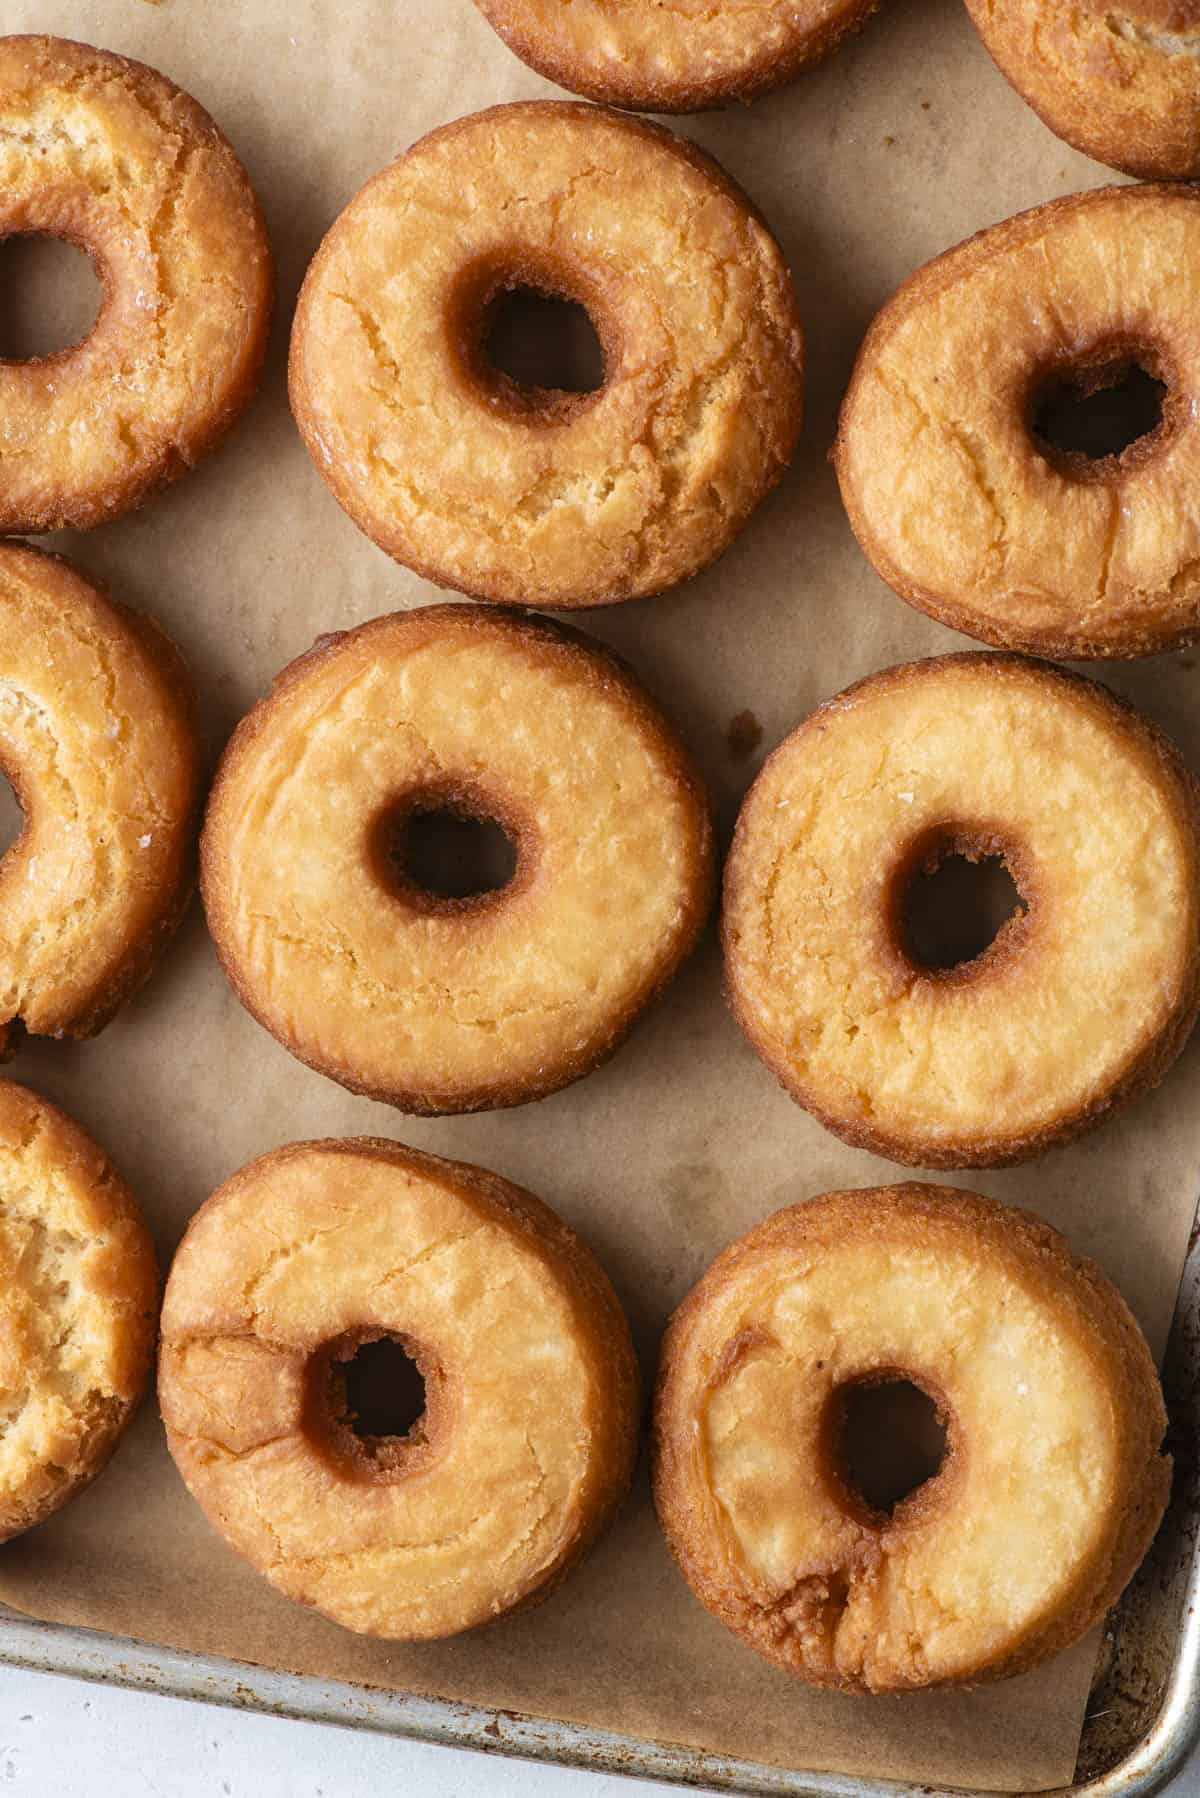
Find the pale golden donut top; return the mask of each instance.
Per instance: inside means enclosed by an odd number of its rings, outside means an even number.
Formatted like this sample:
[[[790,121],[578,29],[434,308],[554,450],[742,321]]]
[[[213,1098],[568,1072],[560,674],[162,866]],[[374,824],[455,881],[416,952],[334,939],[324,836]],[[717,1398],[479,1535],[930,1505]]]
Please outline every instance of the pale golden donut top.
[[[918,271],[880,312],[864,343],[842,414],[836,457],[843,495],[859,540],[884,578],[906,599],[983,641],[1054,655],[1121,656],[1149,654],[1186,641],[1200,631],[1200,511],[1190,502],[1200,479],[1200,329],[1190,295],[1200,276],[1200,202],[1191,188],[1121,186],[1056,201],[987,230]],[[1169,388],[1162,427],[1119,457],[1085,467],[1081,457],[1064,463],[1037,445],[1029,429],[1032,392],[1041,376],[1092,356],[1138,354]]]
[[[804,67],[825,55],[873,9],[878,0],[701,0],[576,0],[475,0],[484,15],[517,54],[549,78],[593,100],[658,112],[690,112],[721,104],[732,98],[749,99],[794,77]]]
[[[596,645],[541,622],[466,606],[440,606],[384,618],[325,642],[285,671],[274,691],[240,726],[222,762],[204,831],[202,876],[209,921],[227,970],[247,1006],[299,1056],[346,1083],[417,1111],[521,1102],[577,1078],[608,1052],[693,943],[708,906],[713,844],[704,795],[686,754],[636,682]],[[515,879],[485,904],[431,906],[387,883],[372,847],[377,826],[406,795],[466,792],[510,829],[520,848]]]
[[[1195,177],[1200,171],[1200,6],[1193,0],[1082,0],[1064,7],[1051,0],[967,0],[968,9],[997,64],[1053,131],[1098,161],[1148,179]]]
[[[367,184],[330,229],[305,279],[292,338],[291,389],[295,415],[317,466],[346,510],[383,548],[430,578],[484,598],[557,607],[594,604],[656,592],[697,571],[725,547],[788,461],[800,423],[802,348],[791,280],[775,240],[734,185],[700,151],[643,121],[575,104],[542,102],[494,108],[435,131]],[[588,306],[606,350],[606,384],[595,394],[542,406],[485,368],[478,341],[490,299],[507,280],[563,292]]]
[[[180,473],[221,436],[251,396],[264,350],[273,284],[263,221],[243,168],[207,114],[161,74],[105,51],[51,37],[0,38],[0,235],[41,232],[75,241],[92,254],[105,289],[101,314],[93,331],[80,345],[47,358],[0,364],[0,529],[16,531],[92,525],[137,503],[149,488]]]
[[[1167,1420],[1150,1353],[1121,1297],[1092,1263],[1073,1260],[1064,1238],[1027,1214],[940,1187],[906,1186],[833,1194],[776,1214],[720,1256],[677,1313],[666,1338],[657,1413],[659,1509],[672,1544],[699,1596],[762,1652],[810,1680],[873,1692],[1016,1672],[1075,1640],[1119,1594],[1156,1529],[1169,1489],[1170,1463],[1159,1451]],[[836,1393],[871,1373],[911,1378],[935,1396],[949,1414],[948,1451],[941,1472],[888,1515],[870,1511],[845,1483],[830,1419]]]
[[[1182,1045],[1196,1008],[1200,947],[1200,855],[1194,782],[1160,734],[1092,683],[1016,657],[965,655],[903,666],[870,678],[820,708],[770,757],[743,806],[726,873],[724,927],[731,1000],[752,1041],[791,1091],[840,1135],[921,1166],[991,1165],[1034,1152],[1163,1071]],[[898,945],[895,891],[917,847],[945,830],[1007,856],[1026,906],[983,956],[948,975],[919,968]]]
[[[36,1523],[72,1495],[105,1462],[146,1382],[152,1360],[157,1318],[157,1270],[152,1244],[127,1190],[97,1146],[62,1112],[23,1087],[0,1080],[0,1424],[0,1541]]]
[[[497,1177],[378,1140],[292,1145],[238,1172],[195,1216],[173,1264],[163,1308],[160,1395],[173,1454],[190,1486],[224,1534],[288,1596],[313,1604],[350,1629],[408,1639],[444,1636],[479,1624],[544,1590],[590,1540],[628,1484],[634,1449],[636,1368],[623,1315],[607,1280],[584,1246],[545,1206]],[[358,1333],[391,1333],[409,1342],[426,1378],[426,1420],[381,1463],[321,1411],[321,1349]]]
[[[90,1035],[148,970],[153,954],[176,922],[190,887],[201,763],[188,694],[175,650],[150,622],[115,604],[62,560],[16,543],[0,544],[0,761],[25,809],[25,829],[0,862],[0,1027],[18,1018],[34,1035]]]

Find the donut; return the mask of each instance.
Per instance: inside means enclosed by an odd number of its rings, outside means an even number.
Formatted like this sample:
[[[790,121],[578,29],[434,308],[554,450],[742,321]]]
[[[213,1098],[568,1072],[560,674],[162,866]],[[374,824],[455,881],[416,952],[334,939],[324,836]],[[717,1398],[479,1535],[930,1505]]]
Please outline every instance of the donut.
[[[219,766],[202,835],[201,879],[209,927],[229,978],[246,1008],[296,1056],[351,1089],[415,1113],[459,1112],[524,1103],[577,1080],[613,1052],[637,1016],[690,953],[710,907],[714,846],[707,801],[691,759],[630,672],[600,646],[545,622],[459,604],[391,615],[325,640],[288,667],[236,731]],[[409,852],[414,827],[439,816],[500,825],[516,863],[504,884],[449,897],[414,878]]]
[[[1067,9],[1042,0],[966,0],[967,10],[997,66],[1052,132],[1080,151],[1112,167],[1146,179],[1185,179],[1200,176],[1200,7],[1192,0],[1124,0],[1117,10],[1106,0],[1082,0]]]
[[[844,1140],[908,1165],[947,1168],[1004,1165],[1079,1133],[1162,1078],[1186,1041],[1200,1001],[1200,813],[1195,782],[1160,731],[1104,689],[1064,670],[1012,656],[976,652],[903,665],[868,678],[820,707],[770,756],[742,806],[725,875],[724,942],[728,998],[750,1042],[794,1098]],[[951,857],[1003,862],[1020,896],[1015,911],[984,951],[947,968],[918,947],[911,908],[917,881]]]
[[[570,609],[654,594],[700,571],[726,549],[785,470],[798,438],[802,402],[802,336],[791,279],[778,246],[749,201],[709,157],[655,125],[579,104],[541,102],[502,106],[458,120],[426,137],[365,186],[334,223],[313,260],[301,291],[291,340],[290,393],[297,424],[318,470],[353,521],[389,554],[434,583],[492,601]],[[586,393],[522,385],[494,366],[486,350],[497,307],[508,294],[530,290],[584,307],[604,353],[602,385]]]
[[[494,1174],[374,1138],[291,1144],[238,1171],[195,1215],[174,1260],[164,1301],[159,1393],[170,1449],[182,1476],[214,1527],[279,1590],[356,1632],[411,1641],[449,1636],[546,1597],[600,1532],[629,1486],[635,1452],[638,1376],[627,1323],[609,1281],[585,1245],[546,1205]],[[403,1434],[371,1427],[396,1423],[397,1374],[376,1370],[383,1408],[369,1414],[353,1375],[365,1352],[383,1343],[420,1372],[424,1408]]]
[[[674,1315],[663,1345],[656,1401],[654,1490],[660,1521],[686,1580],[703,1605],[761,1655],[803,1680],[857,1694],[992,1681],[1026,1670],[1080,1639],[1119,1596],[1148,1548],[1167,1505],[1172,1463],[1160,1448],[1168,1420],[1153,1362],[1133,1315],[1102,1271],[1035,1216],[962,1191],[913,1184],[831,1194],[777,1212],[720,1255]],[[848,1450],[848,1421],[867,1388],[915,1386],[935,1407],[946,1436],[941,1467],[889,1510],[870,1497]]]
[[[18,543],[0,543],[0,762],[24,813],[24,829],[0,862],[0,1052],[13,1049],[18,1032],[62,1038],[93,1036],[143,981],[180,920],[194,884],[194,837],[200,796],[201,760],[186,680],[175,649],[151,621],[115,603],[66,561]]]
[[[155,488],[176,478],[214,446],[243,411],[257,386],[271,312],[272,270],[263,219],[245,172],[228,143],[202,108],[160,73],[118,55],[52,36],[0,37],[0,237],[28,233],[65,239],[89,254],[102,284],[103,299],[96,325],[82,342],[51,356],[0,363],[0,533],[91,527],[132,509]]]
[[[49,1102],[9,1080],[0,1080],[0,1407],[0,1541],[5,1541],[49,1517],[95,1477],[113,1453],[143,1393],[152,1364],[157,1320],[158,1275],[154,1250],[133,1198],[104,1153],[77,1124]]]
[[[548,79],[591,100],[633,109],[663,113],[694,113],[735,100],[749,101],[786,83],[829,54],[875,10],[880,0],[753,0],[750,6],[731,0],[715,5],[705,0],[583,0],[565,7],[560,0],[475,0],[479,10],[518,57]]]
[[[1054,201],[986,230],[918,271],[883,308],[866,335],[843,407],[834,457],[844,503],[860,545],[883,579],[906,601],[954,628],[994,646],[1078,659],[1144,656],[1184,645],[1200,634],[1200,517],[1191,501],[1200,472],[1200,350],[1193,327],[1190,270],[1200,278],[1200,195],[1188,187],[1113,187]],[[1081,399],[1116,386],[1131,369],[1139,369],[1164,388],[1159,421],[1121,451],[1100,457],[1049,442],[1042,414],[1049,395],[1068,393]]]

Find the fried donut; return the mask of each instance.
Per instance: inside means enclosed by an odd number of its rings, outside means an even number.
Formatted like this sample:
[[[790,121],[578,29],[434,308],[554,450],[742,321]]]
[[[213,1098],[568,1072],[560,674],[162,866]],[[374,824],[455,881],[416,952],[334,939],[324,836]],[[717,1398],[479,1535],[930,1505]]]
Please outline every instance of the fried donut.
[[[1067,8],[1042,0],[966,0],[967,9],[996,65],[1052,132],[1080,151],[1112,167],[1146,179],[1185,179],[1200,175],[1200,7],[1195,0],[1124,0],[1115,8],[1110,0],[1081,0]]]
[[[0,1542],[38,1524],[70,1499],[102,1469],[117,1445],[144,1390],[152,1364],[157,1317],[158,1275],[153,1246],[130,1193],[98,1146],[65,1114],[24,1087],[0,1079],[0,1492]]]
[[[1160,1450],[1167,1419],[1153,1361],[1130,1310],[1100,1269],[1034,1216],[964,1192],[913,1184],[832,1194],[777,1212],[719,1256],[676,1313],[664,1341],[657,1397],[655,1493],[660,1520],[686,1580],[705,1606],[760,1654],[804,1680],[861,1694],[988,1681],[1022,1672],[1079,1640],[1121,1593],[1149,1546],[1166,1507],[1172,1463]],[[947,1438],[941,1469],[887,1513],[865,1498],[846,1451],[847,1405],[856,1389],[894,1382],[914,1384],[935,1402]]]
[[[799,433],[802,398],[802,337],[791,280],[779,247],[747,199],[709,157],[655,125],[576,104],[541,102],[496,107],[436,130],[366,185],[335,222],[315,256],[299,298],[291,344],[290,387],[294,416],[317,468],[351,518],[388,553],[433,582],[488,600],[566,609],[654,594],[698,572],[727,548],[787,465]],[[522,386],[494,367],[485,348],[497,305],[508,292],[530,289],[584,306],[603,346],[604,383],[588,394]]]
[[[457,1112],[524,1103],[579,1079],[614,1051],[636,1017],[691,951],[709,908],[713,879],[712,833],[706,797],[687,753],[630,672],[597,644],[542,621],[444,604],[383,618],[321,642],[287,669],[235,733],[219,768],[202,839],[202,885],[209,925],[227,973],[245,1007],[297,1057],[353,1090],[417,1113]],[[443,896],[413,878],[406,849],[414,823],[436,813],[500,824],[516,855],[508,882],[467,896]]]
[[[1013,656],[971,653],[900,666],[864,680],[818,709],[769,758],[743,804],[725,876],[724,939],[729,1000],[751,1043],[795,1099],[844,1140],[906,1164],[928,1167],[994,1166],[1022,1160],[1089,1127],[1162,1077],[1185,1043],[1200,1001],[1200,813],[1195,782],[1161,732],[1100,687],[1066,671]],[[1002,859],[1021,897],[1017,909],[984,952],[948,968],[928,965],[914,944],[908,907],[915,879],[950,856]]]
[[[985,231],[919,270],[882,310],[867,333],[843,407],[835,457],[843,500],[861,546],[881,576],[904,600],[954,628],[996,646],[1074,658],[1139,657],[1181,646],[1200,634],[1200,513],[1191,502],[1200,476],[1200,349],[1191,306],[1192,275],[1200,279],[1200,195],[1187,187],[1117,187],[1057,200]],[[1160,423],[1119,453],[1096,459],[1048,442],[1040,414],[1047,395],[1067,389],[1082,397],[1115,385],[1135,366],[1165,387]]]
[[[752,4],[714,4],[707,0],[580,0],[567,7],[558,0],[475,0],[479,10],[517,56],[548,79],[594,101],[659,113],[693,113],[734,100],[749,101],[788,82],[828,55],[876,9],[878,0],[752,0]]]
[[[264,355],[271,308],[272,272],[263,219],[246,174],[227,141],[201,107],[163,76],[137,62],[85,45],[43,35],[0,38],[0,235],[37,234],[69,240],[91,255],[105,293],[97,323],[83,342],[48,357],[0,363],[0,533],[91,527],[137,506],[152,489],[179,476],[218,442],[252,398]]]
[[[409,1641],[449,1636],[546,1597],[604,1527],[629,1485],[635,1452],[638,1376],[627,1323],[609,1281],[585,1245],[544,1204],[494,1174],[374,1138],[295,1144],[261,1158],[232,1177],[196,1214],[174,1260],[164,1301],[159,1391],[172,1456],[213,1526],[283,1593],[362,1633]],[[377,1433],[396,1392],[396,1376],[381,1411],[369,1417],[355,1383],[356,1355],[383,1340],[399,1346],[424,1379],[424,1410],[405,1433]]]
[[[24,811],[24,829],[0,862],[0,1052],[11,1047],[15,1026],[37,1036],[86,1037],[95,1034],[143,981],[181,917],[194,883],[194,835],[200,795],[201,761],[186,681],[173,645],[150,621],[116,604],[63,560],[18,543],[0,543],[0,764]]]

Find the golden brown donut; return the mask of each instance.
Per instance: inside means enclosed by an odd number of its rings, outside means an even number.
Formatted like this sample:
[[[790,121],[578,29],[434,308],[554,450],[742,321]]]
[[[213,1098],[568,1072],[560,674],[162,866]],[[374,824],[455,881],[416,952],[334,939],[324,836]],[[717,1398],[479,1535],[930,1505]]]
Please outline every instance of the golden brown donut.
[[[87,1037],[101,1029],[124,999],[143,982],[181,917],[193,887],[201,761],[186,679],[174,647],[151,621],[115,603],[64,560],[18,543],[0,543],[0,769],[8,777],[24,812],[24,829],[0,862],[0,1051],[9,1047],[14,1026],[36,1035]]]
[[[597,644],[546,622],[462,605],[442,605],[379,619],[319,643],[286,670],[234,733],[214,783],[202,840],[202,886],[209,925],[226,971],[246,1007],[297,1057],[354,1090],[418,1113],[457,1112],[523,1103],[568,1085],[605,1059],[692,949],[709,908],[713,878],[712,835],[706,796],[689,756],[630,672]],[[516,850],[516,869],[507,884],[471,897],[441,897],[414,882],[397,853],[414,818],[433,812],[498,821]]]
[[[142,1394],[152,1365],[157,1315],[158,1277],[154,1250],[133,1198],[102,1151],[71,1118],[27,1089],[0,1079],[0,1483],[0,1542],[42,1521],[88,1483],[109,1460]]]
[[[743,804],[725,874],[724,938],[729,1001],[752,1044],[795,1099],[845,1140],[906,1164],[928,1167],[996,1166],[1024,1159],[1085,1129],[1162,1077],[1186,1041],[1200,1001],[1200,816],[1196,783],[1162,733],[1104,689],[1063,670],[1014,656],[974,653],[903,665],[868,678],[820,707],[770,756]],[[904,905],[917,875],[951,856],[1003,858],[1021,896],[1018,908],[984,953],[946,969],[923,963],[908,936]]]
[[[1000,70],[1054,133],[1079,150],[1112,167],[1146,179],[1180,179],[1200,176],[1200,6],[1193,0],[1107,0],[1079,0],[1067,7],[1050,0],[966,0],[967,10]]]
[[[802,400],[802,338],[792,283],[779,247],[747,199],[710,158],[658,126],[579,104],[541,102],[502,106],[458,120],[425,138],[361,189],[328,232],[305,278],[292,335],[289,388],[296,420],[317,468],[351,518],[388,553],[435,583],[493,601],[560,608],[589,606],[656,593],[703,569],[727,547],[788,464],[798,435]],[[580,303],[591,316],[604,352],[604,384],[592,394],[520,386],[494,368],[483,349],[495,305],[507,292],[528,288]]]
[[[50,36],[0,37],[0,235],[42,234],[71,241],[91,256],[104,290],[96,327],[81,343],[51,356],[0,363],[0,533],[90,527],[138,505],[156,487],[179,476],[218,442],[247,405],[258,382],[271,311],[272,271],[264,224],[245,172],[225,138],[199,105],[156,71],[112,53]]]
[[[1200,346],[1189,294],[1200,275],[1200,195],[1188,187],[1114,187],[1051,202],[981,233],[918,271],[884,307],[867,333],[843,407],[835,457],[843,499],[858,540],[880,575],[910,604],[984,642],[1044,655],[1086,658],[1143,656],[1186,644],[1200,632],[1200,513],[1191,502],[1200,473]],[[1066,384],[1083,394],[1112,386],[1130,366],[1138,366],[1166,386],[1160,425],[1118,454],[1092,461],[1081,451],[1059,450],[1034,433],[1046,388]]]
[[[516,55],[547,78],[594,101],[660,113],[693,113],[734,100],[749,101],[791,80],[830,53],[875,10],[880,0],[741,0],[617,0],[578,0],[564,7],[561,0],[475,0],[480,11]]]
[[[292,1144],[236,1173],[195,1215],[173,1263],[164,1303],[159,1391],[171,1453],[213,1526],[281,1591],[356,1631],[407,1641],[448,1636],[545,1597],[604,1527],[629,1485],[635,1451],[638,1376],[627,1324],[611,1285],[588,1249],[544,1204],[496,1175],[373,1138]],[[353,1387],[353,1362],[358,1350],[383,1338],[399,1344],[423,1376],[426,1408],[405,1434],[370,1434]]]
[[[674,1316],[663,1346],[657,1397],[655,1493],[660,1520],[688,1584],[711,1612],[765,1657],[809,1682],[863,1694],[988,1681],[1021,1672],[1077,1641],[1119,1596],[1148,1548],[1166,1507],[1172,1463],[1160,1450],[1167,1419],[1152,1358],[1129,1308],[1095,1263],[1074,1257],[1065,1238],[1030,1214],[954,1189],[913,1185],[830,1194],[776,1213],[720,1255]],[[856,1387],[910,1381],[936,1402],[947,1437],[941,1469],[888,1513],[866,1502],[845,1453],[845,1403]]]

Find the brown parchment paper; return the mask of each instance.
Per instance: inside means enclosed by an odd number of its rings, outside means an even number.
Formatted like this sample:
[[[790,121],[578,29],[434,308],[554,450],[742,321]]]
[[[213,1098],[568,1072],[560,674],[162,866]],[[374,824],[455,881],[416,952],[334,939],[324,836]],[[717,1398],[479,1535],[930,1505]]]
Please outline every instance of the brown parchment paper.
[[[676,716],[710,775],[725,833],[762,755],[820,700],[871,669],[963,642],[903,606],[876,579],[853,543],[825,457],[854,350],[873,311],[911,269],[974,230],[1043,199],[1111,178],[1052,139],[994,71],[955,0],[894,0],[854,44],[794,87],[755,106],[684,122],[752,193],[780,236],[796,276],[810,346],[810,413],[793,473],[719,566],[676,593],[577,620],[627,655]],[[1013,1789],[1049,1787],[1071,1777],[1094,1651],[1086,1644],[1033,1676],[974,1694],[866,1701],[809,1691],[763,1664],[700,1610],[667,1560],[644,1485],[586,1566],[546,1607],[455,1642],[412,1649],[363,1641],[279,1598],[211,1533],[175,1475],[151,1404],[105,1477],[55,1521],[0,1551],[0,1599],[33,1614],[283,1668],[576,1720],[772,1762]],[[237,144],[266,207],[280,270],[280,317],[264,395],[221,453],[137,515],[58,545],[170,628],[195,671],[213,751],[277,670],[322,632],[435,598],[433,590],[386,559],[346,519],[312,470],[287,413],[283,363],[292,303],[307,260],[338,210],[365,179],[424,131],[469,109],[553,91],[510,56],[467,0],[5,0],[3,29],[59,31],[149,60],[202,99]],[[493,1116],[419,1123],[346,1093],[293,1061],[239,1009],[220,974],[197,910],[150,987],[97,1042],[30,1045],[12,1070],[71,1109],[110,1149],[136,1187],[166,1256],[198,1203],[244,1160],[288,1139],[361,1131],[383,1133],[492,1166],[544,1196],[590,1239],[617,1281],[649,1370],[664,1318],[720,1247],[775,1207],[835,1187],[901,1178],[892,1166],[840,1145],[778,1091],[723,1010],[714,937],[610,1066],[543,1104]],[[1194,1207],[1200,1166],[1200,1056],[1193,1047],[1158,1092],[1084,1142],[1019,1170],[970,1176],[961,1183],[1037,1209],[1109,1268],[1161,1348]],[[1101,672],[1166,726],[1200,765],[1196,659],[1188,654]],[[762,723],[762,748],[739,759],[727,740],[731,719],[748,710]]]

